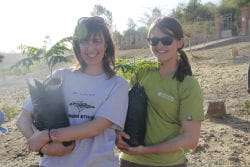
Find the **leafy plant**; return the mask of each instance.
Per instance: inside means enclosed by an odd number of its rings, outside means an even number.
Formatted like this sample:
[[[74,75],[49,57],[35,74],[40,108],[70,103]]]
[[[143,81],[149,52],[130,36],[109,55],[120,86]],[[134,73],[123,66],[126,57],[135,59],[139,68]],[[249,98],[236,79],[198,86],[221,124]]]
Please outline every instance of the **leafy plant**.
[[[51,48],[47,49],[48,41],[46,40],[44,41],[44,45],[45,44],[43,48],[38,48],[30,46],[25,45],[21,45],[20,44],[19,49],[21,49],[24,55],[27,57],[19,61],[9,69],[13,70],[18,69],[23,67],[29,70],[33,67],[41,63],[42,61],[46,63],[48,66],[50,72],[50,76],[52,74],[53,68],[57,63],[66,62],[71,62],[71,61],[68,57],[64,57],[65,52],[70,50],[68,47],[67,43],[71,42],[72,41],[72,37],[67,37],[62,39],[52,46]],[[47,39],[49,38],[48,36]]]
[[[157,62],[149,61],[145,59],[141,59],[140,61],[136,62],[129,62],[129,60],[127,59],[118,59],[116,60],[116,64],[115,68],[117,72],[118,70],[119,75],[123,76],[124,77],[129,80],[132,74],[134,74],[139,70],[146,67],[147,66],[151,67],[153,68],[158,67],[158,63]]]

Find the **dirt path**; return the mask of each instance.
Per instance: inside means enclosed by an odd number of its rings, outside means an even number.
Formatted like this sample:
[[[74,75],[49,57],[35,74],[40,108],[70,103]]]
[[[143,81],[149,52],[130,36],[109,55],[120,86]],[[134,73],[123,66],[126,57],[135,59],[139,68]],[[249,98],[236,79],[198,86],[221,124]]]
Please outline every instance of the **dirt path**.
[[[193,70],[194,75],[198,78],[204,95],[204,109],[206,112],[207,102],[210,100],[214,100],[221,99],[225,101],[227,111],[227,115],[221,120],[205,120],[202,126],[200,142],[198,147],[194,150],[190,151],[187,156],[189,161],[190,166],[224,166],[228,165],[235,166],[250,166],[250,115],[243,108],[243,102],[250,97],[249,96],[246,91],[248,63],[250,59],[250,42],[242,42],[240,43],[208,50],[203,50],[195,52],[193,57],[190,56],[190,60]],[[33,167],[37,165],[39,160],[38,156],[34,154],[28,154],[25,144],[25,140],[15,126],[16,117],[2,125],[9,129],[9,134],[7,135],[0,134],[0,167]],[[17,106],[21,104],[24,99],[28,96],[25,79],[30,78],[37,78],[44,79],[47,73],[41,69],[35,72],[22,76],[14,76],[2,78],[0,76],[0,104],[9,104]],[[239,49],[239,55],[243,57],[235,59],[230,56],[229,51],[230,47],[235,47]],[[144,53],[149,55],[149,52]]]

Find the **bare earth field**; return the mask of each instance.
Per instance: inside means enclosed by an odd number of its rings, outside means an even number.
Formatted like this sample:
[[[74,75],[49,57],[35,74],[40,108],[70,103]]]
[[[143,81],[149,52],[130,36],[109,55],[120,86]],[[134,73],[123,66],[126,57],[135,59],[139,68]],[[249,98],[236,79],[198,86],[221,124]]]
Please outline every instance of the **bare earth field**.
[[[187,153],[189,167],[212,167],[233,166],[250,167],[250,115],[243,107],[243,102],[250,98],[247,92],[247,74],[248,64],[250,60],[250,42],[239,42],[239,43],[206,50],[202,50],[193,52],[193,56],[189,53],[189,58],[191,63],[194,75],[196,76],[202,88],[204,96],[204,110],[206,113],[208,101],[213,100],[224,100],[227,114],[223,119],[213,120],[206,119],[202,125],[201,136],[199,144],[197,148]],[[6,135],[0,134],[0,167],[37,167],[39,160],[39,156],[32,153],[28,153],[26,146],[25,140],[15,126],[16,117],[5,121],[3,126],[8,128],[9,134]],[[0,106],[6,104],[18,107],[28,95],[26,83],[26,79],[31,78],[37,78],[43,81],[48,73],[45,66],[41,66],[31,73],[17,76],[0,76]],[[148,57],[151,52],[147,49],[138,50],[120,51],[117,54],[123,58],[130,55]],[[239,51],[239,57],[233,58],[230,54],[230,47],[236,47]],[[8,59],[14,60],[16,57],[7,56],[0,66],[6,62],[13,62]],[[61,67],[65,66],[69,66],[72,64],[62,64]],[[6,63],[4,66],[7,67]]]

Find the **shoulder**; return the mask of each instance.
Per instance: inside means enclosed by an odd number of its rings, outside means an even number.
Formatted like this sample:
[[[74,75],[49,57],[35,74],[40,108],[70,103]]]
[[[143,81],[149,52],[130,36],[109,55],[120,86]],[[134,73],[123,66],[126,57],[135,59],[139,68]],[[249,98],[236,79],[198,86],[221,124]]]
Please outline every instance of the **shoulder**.
[[[199,86],[199,84],[197,80],[194,76],[186,76],[183,81],[184,82],[180,82],[180,85],[185,86],[183,87],[187,86],[191,86],[191,87],[195,86]]]
[[[201,90],[198,80],[193,76],[186,76],[183,81],[184,82],[179,82],[179,88],[181,92],[181,93],[188,92],[201,92]]]
[[[73,71],[73,70],[69,68],[62,68],[64,69],[59,69],[55,70],[52,74],[52,77],[55,78],[59,77],[60,78],[66,75],[68,75],[74,72]]]
[[[129,87],[128,81],[122,77],[115,75],[110,79],[112,82],[115,82],[117,86],[122,86]]]
[[[144,61],[146,62],[142,62],[138,64],[134,72],[131,76],[131,84],[135,83],[142,80],[145,76],[147,76],[151,73],[159,70],[159,64],[157,62],[149,61]]]

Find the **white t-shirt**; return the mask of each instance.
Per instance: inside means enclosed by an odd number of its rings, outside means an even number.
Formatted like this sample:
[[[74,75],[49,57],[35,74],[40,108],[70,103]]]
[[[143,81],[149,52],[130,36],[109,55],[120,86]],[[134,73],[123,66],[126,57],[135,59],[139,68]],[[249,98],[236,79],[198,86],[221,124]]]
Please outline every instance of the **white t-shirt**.
[[[113,122],[112,126],[104,130],[104,132],[98,136],[75,141],[76,145],[72,152],[62,157],[44,155],[41,159],[41,163],[40,166],[49,167],[118,167],[118,158],[114,155],[115,139],[116,138],[115,129],[123,130],[127,111],[128,101],[128,94],[129,86],[126,80],[118,76],[114,76],[108,80],[105,74],[97,76],[91,76],[78,71],[73,72],[71,69],[64,69],[62,70],[57,70],[53,75],[54,78],[63,78],[63,94],[64,92],[65,103],[71,125],[76,125],[90,121],[96,116],[105,118]],[[22,105],[22,109],[33,112],[33,107],[30,98]]]

